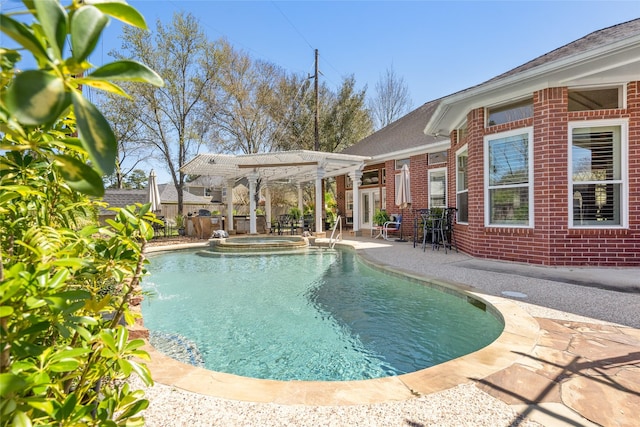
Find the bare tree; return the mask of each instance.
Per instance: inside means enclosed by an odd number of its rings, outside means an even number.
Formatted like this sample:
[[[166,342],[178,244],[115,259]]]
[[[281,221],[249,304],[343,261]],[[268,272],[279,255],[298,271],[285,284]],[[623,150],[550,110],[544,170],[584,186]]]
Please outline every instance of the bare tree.
[[[403,78],[397,76],[392,65],[388,68],[375,85],[376,95],[369,100],[369,107],[377,129],[381,129],[396,120],[403,116],[411,110],[412,106],[412,101],[410,96],[408,87]]]
[[[178,211],[183,212],[183,188],[185,180],[185,175],[180,168],[196,154],[211,130],[211,103],[205,103],[205,96],[217,82],[217,73],[220,52],[214,44],[208,41],[197,20],[191,14],[175,13],[171,23],[165,27],[159,20],[156,24],[155,34],[136,29],[124,28],[122,37],[122,51],[111,53],[118,58],[125,57],[138,60],[149,65],[161,75],[167,84],[164,88],[152,88],[147,86],[133,85],[127,88],[134,101],[127,107],[141,126],[141,139],[151,150],[151,155],[164,163],[178,192]]]
[[[110,122],[117,141],[117,153],[114,172],[111,176],[104,178],[110,188],[120,189],[124,188],[128,178],[135,170],[139,169],[140,164],[146,155],[145,145],[141,140],[141,131],[142,125],[136,117],[135,111],[128,109],[130,100],[114,94],[106,94],[98,99],[97,102],[105,117]]]
[[[222,54],[223,59],[220,64],[220,85],[215,92],[209,91],[209,98],[214,100],[213,105],[215,109],[214,113],[217,137],[225,150],[234,153],[239,152],[247,154],[271,151],[274,145],[274,139],[277,129],[277,124],[268,113],[275,100],[276,88],[284,73],[281,69],[273,64],[263,61],[255,61],[245,53],[235,49],[226,40],[221,40]]]

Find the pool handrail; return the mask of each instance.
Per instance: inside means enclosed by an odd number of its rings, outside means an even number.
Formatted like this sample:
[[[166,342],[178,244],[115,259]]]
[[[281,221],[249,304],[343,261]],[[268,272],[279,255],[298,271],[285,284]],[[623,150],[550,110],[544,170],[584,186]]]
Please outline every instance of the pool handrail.
[[[339,214],[336,219],[336,221],[333,227],[329,242],[329,246],[332,250],[334,247],[336,242],[342,240],[342,224],[341,217]],[[339,231],[338,235],[334,238],[335,232],[339,225]]]

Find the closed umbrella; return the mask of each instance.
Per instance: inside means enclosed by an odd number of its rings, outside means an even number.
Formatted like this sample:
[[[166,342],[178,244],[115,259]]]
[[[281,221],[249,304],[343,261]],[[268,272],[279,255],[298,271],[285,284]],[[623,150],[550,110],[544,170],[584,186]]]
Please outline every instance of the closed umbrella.
[[[411,204],[410,183],[410,174],[408,166],[404,164],[401,170],[398,188],[397,187],[395,202],[396,206],[402,209],[402,222],[404,222],[404,209]],[[405,242],[407,241],[403,237],[403,228],[401,222],[400,227],[400,238],[396,241]]]
[[[150,175],[148,181],[148,189],[149,193],[148,195],[151,206],[150,210],[155,213],[161,211],[161,204],[160,195],[154,170],[151,170]]]

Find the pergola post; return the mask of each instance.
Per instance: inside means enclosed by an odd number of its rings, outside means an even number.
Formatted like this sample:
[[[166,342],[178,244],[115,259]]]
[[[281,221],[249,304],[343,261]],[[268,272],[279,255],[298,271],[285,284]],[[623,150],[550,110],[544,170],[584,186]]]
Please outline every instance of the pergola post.
[[[360,216],[359,209],[360,211],[359,202],[359,187],[362,174],[362,170],[357,170],[349,174],[353,184],[353,230],[354,234],[358,235],[360,228]]]
[[[271,218],[272,214],[271,209],[271,196],[270,191],[267,180],[263,180],[263,185],[265,193],[265,218],[266,224],[269,229],[271,229]]]
[[[227,189],[226,193],[227,197],[227,209],[226,220],[225,224],[227,233],[233,234],[234,228],[234,223],[233,212],[234,208],[233,203],[233,191],[235,183],[235,179],[228,179],[227,182]]]
[[[325,172],[324,168],[320,165],[317,169],[315,181],[315,229],[317,234],[324,231],[322,225],[322,215],[324,202],[324,198],[322,192],[322,182]]]
[[[303,200],[303,194],[302,183],[298,181],[297,185],[298,201],[297,199],[298,204],[298,208],[300,212],[301,216],[302,215],[304,211]]]
[[[255,171],[247,176],[249,184],[249,198],[250,204],[249,208],[250,214],[250,225],[249,234],[257,234],[256,217],[256,202],[255,198],[256,194],[256,188],[258,175]]]

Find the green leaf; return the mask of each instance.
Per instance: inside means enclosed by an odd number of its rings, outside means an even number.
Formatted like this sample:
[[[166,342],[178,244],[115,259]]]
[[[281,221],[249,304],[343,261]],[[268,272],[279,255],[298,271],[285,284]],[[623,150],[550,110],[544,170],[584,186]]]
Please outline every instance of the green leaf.
[[[30,400],[26,403],[32,407],[47,414],[51,414],[53,411],[53,406],[50,400]]]
[[[20,390],[24,389],[26,387],[26,383],[24,379],[10,372],[6,373],[0,374],[0,396],[5,397],[11,393]]]
[[[104,175],[109,175],[113,172],[116,158],[117,148],[117,142],[114,134],[108,122],[96,107],[83,97],[80,93],[73,91],[72,95],[79,135],[84,147],[88,152],[91,159],[99,170]]]
[[[26,25],[13,19],[3,14],[0,17],[0,21],[3,23],[0,26],[1,31],[5,33],[20,45],[30,51],[36,58],[49,59],[45,47],[40,42],[30,28]]]
[[[144,17],[136,9],[122,1],[110,0],[88,0],[84,3],[92,5],[99,9],[106,14],[111,16],[127,24],[146,30],[147,26]]]
[[[22,124],[35,126],[54,122],[65,108],[70,104],[68,96],[65,90],[64,81],[58,77],[41,70],[28,70],[17,75],[7,91],[5,101],[9,112]]]
[[[21,56],[19,52],[15,50],[6,48],[0,47],[0,67],[8,70],[15,68],[15,64],[21,60]]]
[[[71,393],[66,398],[63,405],[60,409],[60,411],[56,418],[59,421],[65,420],[71,416],[76,405],[77,401],[77,397],[75,393]]]
[[[88,266],[92,263],[89,260],[81,258],[63,258],[55,260],[51,263],[53,266],[68,267],[75,269],[77,269]]]
[[[117,329],[117,333],[116,337],[117,341],[116,343],[118,351],[121,352],[125,349],[128,339],[128,330],[125,328],[121,326],[120,325]]]
[[[68,156],[55,156],[56,163],[62,176],[71,188],[84,194],[99,197],[104,196],[104,184],[99,174],[89,166],[75,158]]]
[[[53,289],[64,286],[66,281],[70,274],[69,270],[64,269],[63,270],[59,270],[50,280],[48,284],[48,289]]]
[[[58,361],[88,354],[92,351],[88,348],[70,348],[72,349],[64,350],[60,351],[54,354],[51,358],[52,361]]]
[[[97,80],[86,78],[76,79],[76,82],[85,86],[89,86],[97,89],[112,93],[130,99],[132,99],[124,90],[117,85],[107,81],[103,80]]]
[[[79,9],[72,15],[71,22],[71,34],[72,56],[78,62],[84,61],[93,51],[105,26],[108,22],[108,17],[95,7],[90,6],[84,6]]]
[[[97,69],[88,76],[94,79],[115,80],[148,83],[158,87],[164,87],[164,81],[157,73],[145,65],[135,61],[126,60],[112,62]]]
[[[143,399],[142,400],[138,400],[133,403],[126,408],[123,413],[119,414],[118,420],[125,420],[130,418],[134,415],[147,408],[149,404],[149,400]]]
[[[14,311],[13,307],[9,306],[0,306],[0,318],[2,317],[6,317],[12,314]]]
[[[143,364],[140,364],[134,361],[129,361],[130,365],[133,370],[147,386],[153,385],[153,380],[150,372],[147,366]]]
[[[15,427],[32,427],[32,424],[30,419],[27,414],[21,411],[16,411],[14,414],[11,425]]]
[[[125,377],[129,377],[131,373],[132,369],[131,363],[127,360],[123,359],[119,359],[116,361]]]
[[[74,370],[78,368],[80,364],[77,360],[73,359],[67,359],[62,361],[54,363],[49,365],[49,369],[53,372],[69,372]]]
[[[39,0],[34,3],[40,23],[45,34],[52,48],[57,59],[62,59],[62,53],[64,49],[64,44],[67,32],[68,20],[67,13],[58,0]]]

